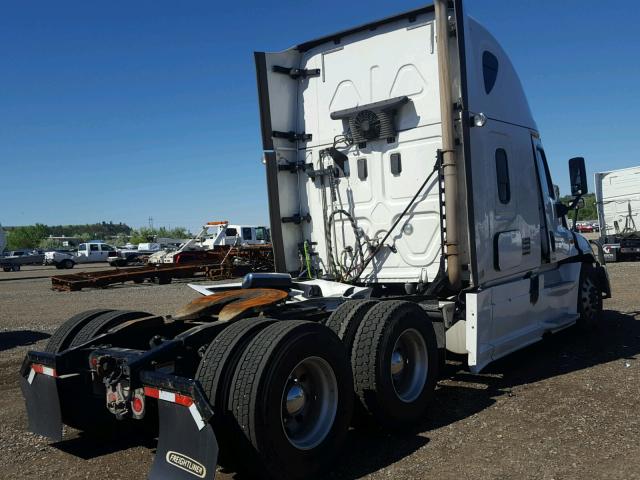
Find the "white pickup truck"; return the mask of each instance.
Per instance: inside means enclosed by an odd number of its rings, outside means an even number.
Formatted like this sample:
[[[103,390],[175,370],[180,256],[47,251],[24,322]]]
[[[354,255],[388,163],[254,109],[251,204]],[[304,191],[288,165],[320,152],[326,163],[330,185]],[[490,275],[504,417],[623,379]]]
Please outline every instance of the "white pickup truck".
[[[79,245],[77,252],[70,253],[58,252],[45,252],[44,265],[54,265],[59,269],[72,269],[76,263],[107,262],[109,257],[117,256],[116,248],[103,242],[87,242]]]

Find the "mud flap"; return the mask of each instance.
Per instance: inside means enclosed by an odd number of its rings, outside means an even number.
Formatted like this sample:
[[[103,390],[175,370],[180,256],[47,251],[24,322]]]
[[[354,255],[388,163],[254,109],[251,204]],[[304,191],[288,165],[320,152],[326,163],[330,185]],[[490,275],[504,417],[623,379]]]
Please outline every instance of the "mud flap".
[[[22,393],[26,403],[28,418],[29,430],[35,433],[49,438],[54,441],[60,441],[62,438],[62,424],[61,411],[58,393],[57,379],[53,376],[37,373],[33,368],[29,368],[25,375],[21,375],[20,382]]]
[[[596,270],[596,275],[598,283],[604,299],[611,298],[612,294],[608,272],[605,266],[597,264],[595,268]]]
[[[149,480],[176,480],[213,479],[215,475],[218,453],[218,444],[212,427],[209,422],[198,423],[189,407],[163,400],[158,400],[159,426],[159,433],[158,444],[155,459],[149,476]]]

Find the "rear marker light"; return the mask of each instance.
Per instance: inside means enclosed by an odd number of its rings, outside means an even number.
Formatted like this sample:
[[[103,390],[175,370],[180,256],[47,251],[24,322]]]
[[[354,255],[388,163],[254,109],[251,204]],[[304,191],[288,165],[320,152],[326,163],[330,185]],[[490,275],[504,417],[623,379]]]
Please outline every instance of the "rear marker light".
[[[142,413],[144,406],[143,402],[142,402],[141,398],[137,397],[135,397],[132,403],[132,408],[134,412],[134,413],[138,414]]]
[[[149,397],[158,399],[188,407],[189,410],[199,430],[202,430],[206,425],[192,398],[181,394],[162,390],[156,388],[144,386],[144,394]]]

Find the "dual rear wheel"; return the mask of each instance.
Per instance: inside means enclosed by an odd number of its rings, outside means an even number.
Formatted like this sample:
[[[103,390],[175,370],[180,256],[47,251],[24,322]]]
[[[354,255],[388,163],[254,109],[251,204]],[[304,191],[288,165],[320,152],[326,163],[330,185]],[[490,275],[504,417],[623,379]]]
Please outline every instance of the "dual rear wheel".
[[[277,478],[310,478],[328,466],[341,448],[352,420],[354,404],[360,414],[387,428],[396,429],[414,425],[424,417],[428,400],[434,391],[437,374],[437,343],[431,322],[419,305],[408,302],[347,301],[323,324],[304,321],[278,321],[254,318],[241,320],[228,327],[209,345],[202,358],[196,377],[201,383],[214,409],[214,429],[219,439],[221,464],[247,469],[252,473]]]
[[[338,452],[345,439],[351,418],[353,406],[353,384],[346,351],[341,341],[328,329],[320,324],[304,321],[277,322],[263,319],[244,319],[228,327],[210,345],[204,355],[196,375],[214,407],[214,430],[220,439],[220,463],[233,463],[263,477],[267,475],[278,478],[307,478],[323,469]]]
[[[414,426],[423,419],[434,391],[438,374],[438,357],[437,342],[433,326],[425,311],[416,303],[397,300],[379,302],[363,300],[346,302],[333,313],[326,323],[343,341],[348,348],[356,397],[356,410],[374,423],[387,429],[399,429]]]

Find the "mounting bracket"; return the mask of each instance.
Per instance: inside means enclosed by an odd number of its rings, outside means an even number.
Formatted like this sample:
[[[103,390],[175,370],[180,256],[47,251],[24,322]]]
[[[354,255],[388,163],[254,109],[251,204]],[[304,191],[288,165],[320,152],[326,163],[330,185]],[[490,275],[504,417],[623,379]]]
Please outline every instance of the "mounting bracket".
[[[293,79],[304,79],[312,77],[316,77],[320,75],[321,69],[306,69],[290,68],[279,66],[275,66],[271,67],[273,72],[278,73],[289,75]]]
[[[289,140],[290,142],[303,141],[310,141],[312,138],[312,134],[308,134],[304,132],[298,133],[291,131],[287,132],[277,131],[272,131],[272,138],[283,138]]]

